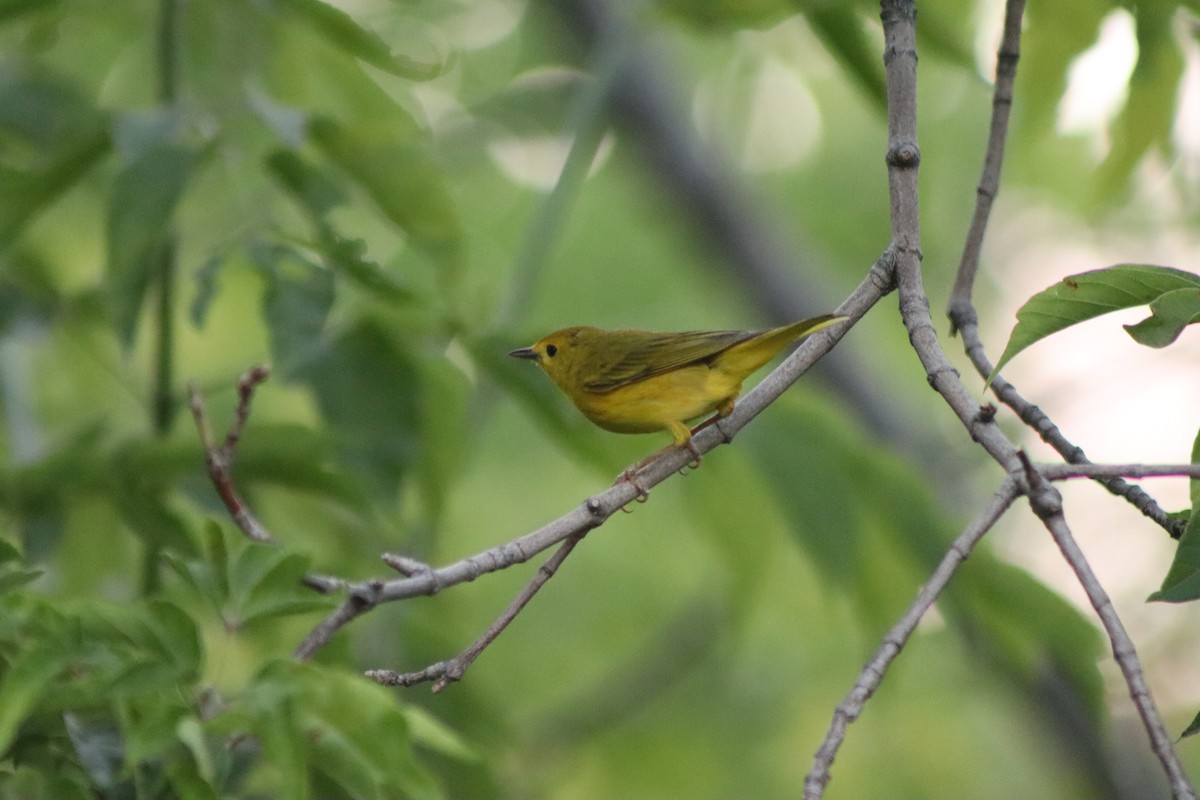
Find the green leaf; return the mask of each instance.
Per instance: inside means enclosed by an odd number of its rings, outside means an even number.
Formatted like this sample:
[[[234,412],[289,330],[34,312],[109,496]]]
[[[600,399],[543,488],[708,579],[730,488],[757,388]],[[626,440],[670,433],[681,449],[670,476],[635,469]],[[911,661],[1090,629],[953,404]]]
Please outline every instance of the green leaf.
[[[244,438],[239,446],[237,471],[240,481],[249,486],[260,483],[271,483],[313,495],[326,497],[353,509],[365,509],[369,504],[369,498],[359,484],[341,470],[337,462],[337,450],[328,434],[292,423],[260,423],[253,426],[253,434]]]
[[[184,719],[194,718],[194,712],[190,705],[191,697],[178,691],[179,687],[166,687],[159,690],[151,690],[155,696],[146,704],[137,704],[138,714],[123,720],[121,731],[124,741],[125,764],[158,761],[178,753],[177,728]],[[135,704],[129,703],[125,708],[131,708]]]
[[[280,556],[252,587],[239,611],[241,625],[245,626],[264,620],[331,608],[332,599],[319,596],[304,586],[301,581],[311,566],[311,559],[295,553],[285,555],[280,552]]]
[[[412,294],[393,273],[365,257],[366,244],[363,240],[346,238],[337,230],[329,213],[349,200],[332,176],[305,161],[291,151],[279,150],[267,158],[268,169],[307,213],[316,232],[319,251],[330,267],[341,272],[362,287],[388,302],[398,302],[412,299]]]
[[[123,744],[119,730],[104,719],[92,720],[79,713],[65,714],[65,726],[78,759],[101,796],[125,796],[129,788],[123,785],[121,772],[123,756]]]
[[[1006,347],[989,380],[1018,353],[1041,339],[1071,326],[1116,310],[1152,304],[1165,295],[1181,290],[1200,290],[1200,276],[1173,268],[1151,265],[1124,264],[1070,276],[1029,299],[1017,312],[1017,322]],[[1177,310],[1180,300],[1170,300],[1165,313],[1169,314]],[[1167,316],[1167,320],[1178,321],[1174,316]]]
[[[41,569],[19,569],[0,574],[0,594],[6,593],[32,582],[41,576],[45,571]]]
[[[246,540],[234,549],[228,572],[228,579],[231,597],[239,604],[249,597],[256,587],[287,554],[282,550],[274,545]]]
[[[329,271],[307,261],[295,251],[283,247],[259,246],[252,250],[254,261],[264,268],[269,283],[263,297],[263,308],[271,339],[272,358],[282,374],[288,375],[319,353],[325,323],[334,301],[335,290],[333,277]]]
[[[1044,143],[1044,138],[1053,128],[1056,110],[1065,90],[1069,67],[1078,56],[1096,42],[1102,21],[1118,4],[1112,0],[1064,0],[1055,6],[1036,5],[1028,9],[1023,33],[1017,94],[1024,99],[1029,112],[1022,120],[1022,126],[1012,138],[1018,145],[1034,148]]]
[[[333,781],[349,790],[352,796],[437,798],[441,795],[432,779],[416,760],[406,717],[393,695],[382,687],[343,670],[326,669],[308,665],[295,676],[303,687],[306,721],[315,735],[309,738],[316,742],[310,762]]]
[[[327,118],[313,119],[310,128],[312,140],[329,159],[360,185],[389,219],[409,235],[417,246],[443,266],[457,270],[463,265],[463,235],[456,207],[445,181],[443,172],[432,156],[426,136],[413,119],[397,110],[383,121],[342,124]]]
[[[173,792],[172,796],[181,800],[221,800],[229,795],[222,793],[207,780],[199,764],[193,759],[171,758],[165,766],[165,772]]]
[[[237,536],[230,528],[221,526],[214,521],[210,521],[205,530],[205,544],[206,564],[210,565],[216,576],[216,586],[222,597],[227,597],[230,590],[228,579],[229,563],[229,546],[231,538]],[[235,541],[239,542],[243,541],[239,536]]]
[[[1193,478],[1189,480],[1190,498],[1191,504],[1194,509],[1200,505],[1200,478]],[[1194,464],[1200,463],[1200,432],[1199,430],[1194,440],[1190,458],[1190,462]]]
[[[339,786],[347,797],[383,800],[384,796],[381,771],[353,741],[341,731],[328,725],[318,725],[314,731],[311,762],[318,765],[319,772]]]
[[[108,271],[115,324],[121,341],[127,346],[133,341],[143,300],[162,248],[168,240],[171,217],[197,161],[196,152],[178,145],[160,144],[149,148],[116,176],[109,202],[107,225],[108,243]]]
[[[419,454],[420,465],[415,474],[422,488],[430,518],[437,520],[444,507],[446,492],[460,473],[469,454],[473,432],[470,424],[469,407],[472,391],[466,376],[440,353],[434,357],[420,358],[416,364],[421,375],[421,391],[417,418],[422,446]]]
[[[72,187],[106,155],[110,148],[109,137],[104,131],[97,131],[88,139],[77,142],[57,155],[52,162],[39,169],[22,171],[0,168],[0,244],[6,245],[15,240],[30,219]]]
[[[243,735],[248,733],[262,742],[272,781],[266,795],[281,797],[337,796],[393,798],[398,797],[435,798],[441,796],[436,784],[416,760],[408,730],[408,722],[394,694],[350,671],[279,660],[266,665],[222,716],[213,721],[213,728]]]
[[[333,600],[316,595],[302,584],[301,580],[310,567],[310,558],[297,553],[289,553],[272,545],[244,540],[239,545],[230,566],[227,578],[231,594],[222,613],[226,626],[231,629],[239,629],[261,620],[328,608]]]
[[[964,632],[969,645],[1004,676],[1017,678],[1035,700],[1049,685],[1058,701],[1073,700],[1092,722],[1089,731],[1100,729],[1106,716],[1104,681],[1098,666],[1105,642],[1100,632],[1074,605],[1021,569],[994,558],[987,549],[977,548],[960,570],[939,606]],[[1073,691],[1070,699],[1061,688],[1068,687]]]
[[[1137,324],[1123,326],[1138,343],[1151,347],[1162,348],[1174,342],[1186,326],[1200,321],[1200,288],[1184,288],[1164,293],[1150,303],[1151,317]]]
[[[481,756],[478,750],[466,742],[459,734],[425,710],[417,706],[405,705],[401,709],[413,742],[432,751],[453,759],[466,762],[480,761]]]
[[[295,677],[297,666],[281,661],[271,661],[259,672],[229,710],[215,722],[229,733],[248,732],[259,740],[276,781],[271,784],[274,790],[268,795],[305,800],[312,795],[309,778],[309,762],[306,755],[306,733],[301,726],[297,700],[301,689]]]
[[[0,752],[6,752],[16,736],[19,727],[44,694],[48,691],[66,665],[68,654],[48,644],[40,645],[35,644],[14,655],[10,661],[0,667]]]
[[[172,504],[172,494],[177,480],[193,471],[200,458],[199,446],[190,442],[134,439],[121,445],[112,456],[110,463],[110,493],[123,519],[138,536],[148,543],[169,547],[180,552],[190,552],[196,547],[185,518]]]
[[[19,549],[13,543],[0,538],[0,594],[4,594],[27,584],[35,580],[43,574],[44,570],[36,568],[27,568],[24,563],[24,559]]]
[[[183,744],[190,754],[199,776],[205,782],[210,784],[215,780],[216,771],[200,720],[193,716],[184,716],[176,725],[175,734],[179,742]]]
[[[189,308],[189,318],[195,328],[203,329],[209,309],[216,298],[218,274],[227,261],[227,254],[222,252],[213,255],[197,268],[193,276],[193,280],[196,287],[195,294]]]
[[[44,11],[60,4],[62,0],[0,0],[0,23],[6,23],[13,18],[32,11]]]
[[[339,446],[340,463],[370,480],[379,496],[391,496],[421,451],[420,420],[421,375],[410,356],[395,340],[388,327],[371,320],[362,320],[335,340],[324,344],[322,352],[295,372],[294,377],[310,386]]]
[[[10,562],[23,562],[23,557],[21,551],[15,544],[6,539],[0,538],[0,564],[6,565]]]
[[[173,665],[182,680],[191,680],[200,674],[204,655],[202,641],[197,625],[190,615],[173,603],[163,600],[150,601],[147,609],[150,615],[149,628],[153,646],[161,661]]]
[[[282,7],[306,23],[332,44],[353,56],[385,72],[414,81],[426,81],[438,76],[446,69],[447,64],[425,64],[404,56],[393,54],[385,41],[357,24],[353,18],[340,9],[319,0],[279,0]]]
[[[791,395],[780,399],[768,410],[769,418],[757,420],[739,436],[791,523],[791,531],[797,543],[816,563],[823,575],[839,584],[860,585],[860,572],[870,544],[866,505],[853,499],[862,494],[861,487],[872,485],[867,464],[852,444],[853,434],[848,423],[802,397]],[[796,470],[800,464],[820,464],[820,480],[799,480]],[[838,536],[827,535],[830,530],[838,530]]]
[[[1200,504],[1194,503],[1188,524],[1178,543],[1176,554],[1159,590],[1149,596],[1148,601],[1175,602],[1185,602],[1200,598]]]
[[[805,16],[824,45],[848,73],[859,85],[879,110],[886,109],[886,92],[881,65],[877,52],[879,46],[873,37],[869,37],[857,9],[843,4],[824,4],[816,3],[805,12]]]
[[[291,196],[314,217],[322,218],[332,210],[347,203],[347,197],[334,179],[290,150],[276,150],[267,157],[266,164],[268,170]]]
[[[209,608],[215,617],[220,617],[229,600],[228,564],[224,529],[216,522],[209,519],[204,530],[205,553],[202,557],[165,550],[162,554],[163,561],[177,575],[181,578],[188,589]]]
[[[1116,199],[1125,195],[1124,190],[1134,169],[1151,148],[1158,146],[1170,153],[1172,128],[1176,118],[1179,85],[1184,73],[1184,59],[1176,38],[1174,23],[1177,9],[1174,3],[1148,3],[1138,4],[1136,24],[1137,61],[1129,81],[1128,97],[1111,130],[1112,146],[1099,171],[1101,191],[1096,195],[1102,199]]]
[[[307,129],[310,116],[307,111],[277,102],[271,96],[252,85],[247,91],[247,98],[250,106],[284,144],[294,149],[303,146],[307,136]]]
[[[1180,738],[1185,738],[1194,735],[1198,732],[1200,732],[1200,713],[1198,713],[1191,722],[1180,735]]]
[[[12,68],[6,64],[0,67],[0,132],[20,142],[22,149],[5,145],[3,163],[0,167],[0,247],[11,244],[35,215],[63,195],[109,152],[111,143],[107,129],[107,117],[70,85],[54,76]],[[13,152],[24,152],[24,160],[15,156]]]

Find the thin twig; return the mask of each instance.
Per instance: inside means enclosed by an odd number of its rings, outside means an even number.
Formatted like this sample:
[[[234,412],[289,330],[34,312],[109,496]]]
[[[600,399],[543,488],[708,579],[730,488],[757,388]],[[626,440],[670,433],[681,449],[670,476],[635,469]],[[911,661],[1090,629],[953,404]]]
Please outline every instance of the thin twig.
[[[892,243],[896,260],[896,273],[901,313],[912,345],[923,365],[930,385],[939,393],[978,443],[1008,472],[1018,467],[1014,445],[1008,441],[995,423],[994,409],[984,408],[970,396],[941,346],[931,318],[920,269],[921,254],[917,175],[920,158],[916,126],[916,82],[915,9],[911,0],[884,0],[882,6],[885,34],[884,59],[888,89],[889,115],[889,139],[886,157],[891,205]]]
[[[1143,464],[1059,464],[1038,464],[1038,471],[1050,481],[1080,478],[1098,480],[1115,477],[1122,477],[1136,479],[1156,477],[1186,477],[1200,479],[1200,464],[1171,464],[1165,465]]]
[[[1132,700],[1149,735],[1151,747],[1161,762],[1169,780],[1174,800],[1194,800],[1196,796],[1156,707],[1134,646],[1106,592],[1095,575],[1071,533],[1063,513],[1061,496],[1021,451],[1021,456],[1028,485],[1027,494],[1032,510],[1043,522],[1085,591],[1109,638],[1113,654],[1127,685]]]
[[[1091,463],[1083,449],[1069,440],[1042,409],[1026,400],[1016,389],[1001,376],[995,376],[989,386],[999,400],[1016,413],[1019,418],[1071,464],[1085,466]],[[1171,518],[1152,496],[1139,486],[1129,483],[1118,476],[1097,478],[1098,482],[1114,495],[1123,498],[1148,518],[1165,529],[1176,540],[1182,535],[1183,523]],[[992,364],[984,350],[975,316],[974,308],[956,313],[956,324],[962,336],[965,350],[980,376],[985,377],[991,374]]]
[[[465,672],[487,646],[497,638],[548,580],[555,575],[562,563],[587,532],[574,533],[563,541],[555,552],[535,573],[530,581],[501,614],[474,642],[458,655],[448,661],[438,662],[418,672],[401,673],[389,670],[369,670],[366,675],[384,685],[410,686],[432,680],[434,693],[439,693],[451,683],[461,680]]]
[[[984,238],[992,207],[1000,187],[1000,178],[1013,99],[1013,91],[1020,52],[1020,39],[1025,0],[1007,0],[1004,27],[997,55],[992,117],[982,173],[977,189],[977,200],[950,298],[951,336],[957,331],[955,316],[953,312],[956,308],[970,306]]]
[[[194,385],[189,385],[189,406],[193,414],[204,451],[208,473],[218,495],[240,529],[252,540],[269,543],[274,539],[241,499],[236,491],[229,471],[249,413],[250,404],[255,388],[269,377],[269,368],[260,365],[247,370],[238,382],[239,400],[229,431],[221,445],[216,445],[207,418],[201,394]]]
[[[330,594],[347,589],[349,583],[344,579],[332,576],[317,574],[306,574],[301,579],[301,583],[308,588],[321,594]]]
[[[820,800],[830,777],[830,768],[845,737],[849,724],[857,718],[867,701],[878,688],[888,668],[900,653],[922,617],[939,597],[959,566],[964,562],[980,539],[992,528],[1020,493],[1018,482],[1010,476],[993,495],[989,503],[952,543],[928,581],[920,590],[916,598],[896,624],[885,634],[881,646],[863,668],[856,683],[835,709],[833,719],[804,782],[804,800]]]

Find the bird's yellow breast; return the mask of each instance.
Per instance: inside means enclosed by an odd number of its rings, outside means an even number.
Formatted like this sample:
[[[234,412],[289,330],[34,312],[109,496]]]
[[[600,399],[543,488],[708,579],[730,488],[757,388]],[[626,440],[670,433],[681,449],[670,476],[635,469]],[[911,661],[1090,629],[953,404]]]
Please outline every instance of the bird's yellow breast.
[[[673,370],[604,392],[580,391],[571,397],[577,406],[592,422],[610,431],[622,433],[646,433],[671,428],[671,423],[682,423],[714,411],[722,402],[736,397],[741,387],[741,379],[735,379],[723,370],[701,363]]]

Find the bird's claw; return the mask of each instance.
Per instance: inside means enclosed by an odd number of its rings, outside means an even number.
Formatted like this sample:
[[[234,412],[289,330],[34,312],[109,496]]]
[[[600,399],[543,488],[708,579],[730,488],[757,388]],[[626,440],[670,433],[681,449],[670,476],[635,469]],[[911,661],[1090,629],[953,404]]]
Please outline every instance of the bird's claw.
[[[650,494],[648,490],[641,485],[637,480],[637,470],[631,467],[620,474],[614,484],[624,482],[628,483],[635,489],[637,493],[634,500],[639,503],[645,503],[648,499]],[[621,511],[632,514],[632,510],[626,506],[622,506]]]
[[[688,450],[693,457],[693,459],[684,466],[693,470],[698,469],[702,461],[702,456],[694,442],[690,440],[690,439],[681,446]],[[683,475],[683,469],[679,470]]]

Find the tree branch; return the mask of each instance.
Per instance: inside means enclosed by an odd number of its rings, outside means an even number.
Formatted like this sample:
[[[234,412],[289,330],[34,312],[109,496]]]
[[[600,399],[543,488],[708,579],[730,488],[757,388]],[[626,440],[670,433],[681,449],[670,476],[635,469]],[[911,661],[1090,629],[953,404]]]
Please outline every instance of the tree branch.
[[[1061,496],[1021,452],[1030,505],[1035,514],[1041,519],[1084,589],[1109,638],[1113,654],[1127,685],[1132,700],[1149,735],[1152,748],[1161,762],[1170,782],[1175,800],[1195,799],[1196,795],[1179,761],[1170,737],[1157,710],[1134,646],[1110,600],[1074,539],[1063,515]]]
[[[242,375],[238,383],[239,400],[231,426],[222,444],[216,445],[207,419],[202,397],[195,385],[189,385],[189,405],[195,421],[204,451],[208,473],[218,495],[236,523],[249,539],[270,543],[274,539],[242,500],[236,491],[229,471],[249,413],[250,404],[255,388],[269,377],[269,368],[261,365],[252,368]]]
[[[977,189],[977,200],[950,298],[951,336],[958,332],[955,309],[973,308],[971,299],[986,230],[994,200],[998,194],[1011,108],[1013,104],[1013,91],[1020,52],[1020,39],[1025,0],[1007,0],[1004,25],[998,52],[993,97],[993,111],[982,173]]]
[[[1155,477],[1186,477],[1200,479],[1200,464],[1155,465],[1151,464],[1040,464],[1037,469],[1045,478],[1052,481],[1079,478],[1087,478],[1100,482],[1115,477],[1123,477],[1137,479]]]
[[[884,636],[881,646],[863,668],[856,683],[835,709],[833,720],[806,776],[804,784],[804,800],[820,800],[830,777],[830,769],[850,724],[858,717],[867,701],[879,687],[889,666],[897,658],[922,617],[939,597],[956,571],[980,540],[996,523],[1020,493],[1018,481],[1009,476],[993,495],[989,503],[952,543],[928,581],[919,591],[916,598],[899,620]]]
[[[995,376],[989,386],[998,399],[1017,414],[1020,419],[1069,463],[1082,466],[1091,464],[1084,450],[1067,438],[1042,409],[1026,400],[1016,389],[1001,376]],[[1098,482],[1111,493],[1126,500],[1144,515],[1162,527],[1174,538],[1178,539],[1182,534],[1184,524],[1177,520],[1173,520],[1154,498],[1137,485],[1130,484],[1118,476],[1098,478]],[[966,353],[979,374],[984,377],[991,374],[993,366],[983,348],[974,309],[955,312],[955,325],[961,333]]]
[[[555,575],[561,564],[583,538],[587,532],[579,532],[567,537],[547,562],[538,569],[533,578],[494,622],[464,651],[449,661],[436,663],[420,671],[404,673],[387,670],[370,670],[365,674],[381,684],[407,686],[433,680],[432,692],[439,693],[450,683],[461,680],[466,670],[488,645],[492,643],[548,580]]]

